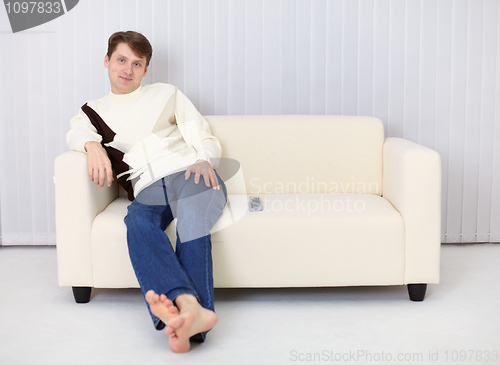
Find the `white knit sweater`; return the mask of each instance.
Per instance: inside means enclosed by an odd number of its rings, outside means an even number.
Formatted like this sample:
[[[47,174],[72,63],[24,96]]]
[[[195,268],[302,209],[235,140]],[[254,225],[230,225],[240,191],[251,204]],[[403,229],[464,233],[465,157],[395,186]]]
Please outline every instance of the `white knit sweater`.
[[[119,182],[132,181],[133,195],[137,196],[140,191],[157,180],[172,173],[184,170],[199,159],[207,160],[216,169],[221,155],[221,147],[219,142],[211,133],[209,125],[186,96],[174,86],[169,84],[158,83],[140,87],[128,94],[118,95],[111,92],[106,96],[96,101],[88,101],[70,122],[71,128],[67,135],[67,143],[70,149],[85,152],[84,146],[87,141],[95,141],[101,143],[108,153]],[[111,155],[120,156],[114,159],[123,161],[114,161]],[[129,198],[131,198],[130,183],[129,184]]]

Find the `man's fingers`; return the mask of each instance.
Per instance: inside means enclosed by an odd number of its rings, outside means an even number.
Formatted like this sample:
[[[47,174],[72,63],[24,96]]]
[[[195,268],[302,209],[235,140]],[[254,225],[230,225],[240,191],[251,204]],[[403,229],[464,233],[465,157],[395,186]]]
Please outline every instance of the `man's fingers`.
[[[209,187],[213,186],[214,190],[220,190],[220,188],[217,177],[214,171],[208,162],[205,164],[209,166],[204,166],[204,164],[200,162],[200,164],[196,163],[192,165],[186,170],[185,175],[185,180],[188,180],[192,172],[195,175],[194,180],[194,184],[198,184],[200,180],[200,175],[203,176],[204,181],[206,186]],[[202,161],[205,162],[207,161]]]
[[[195,184],[198,184],[200,180],[200,175],[202,175],[202,174],[198,169],[196,170],[195,171],[195,176],[194,180]]]
[[[212,169],[209,169],[208,174],[209,180],[207,186],[208,187],[210,187],[212,185],[215,190],[216,188],[216,182],[215,175]]]
[[[94,179],[94,170],[92,161],[89,159],[87,160],[88,172],[88,177],[90,181],[93,181]]]
[[[205,171],[205,174],[203,174],[204,179],[206,187],[210,187],[210,185],[212,178],[210,172],[207,174]]]
[[[102,187],[107,182],[107,186],[109,187],[113,181],[113,172],[111,166],[100,166],[89,164],[88,169],[88,174],[89,180]]]
[[[105,182],[105,172],[104,168],[100,168],[99,171],[99,176],[98,185],[101,187],[103,187]]]
[[[210,185],[211,183],[214,189],[215,190],[220,190],[217,177],[213,169],[210,167],[208,170],[208,174],[204,175],[206,187],[210,187]]]
[[[93,170],[93,176],[92,181],[97,184],[98,184],[99,175],[98,173],[98,169],[94,167]]]
[[[107,174],[107,186],[110,187],[113,181],[113,175],[111,166],[108,166],[106,170]]]
[[[219,190],[220,190],[220,189],[217,177],[214,171],[212,169],[211,174],[213,177],[212,182],[214,189]]]

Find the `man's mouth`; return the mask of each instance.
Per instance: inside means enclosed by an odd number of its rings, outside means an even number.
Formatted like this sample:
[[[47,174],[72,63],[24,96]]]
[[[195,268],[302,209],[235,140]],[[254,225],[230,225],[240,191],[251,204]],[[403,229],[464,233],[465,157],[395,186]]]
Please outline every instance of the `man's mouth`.
[[[131,81],[132,79],[121,76],[119,77],[123,79],[126,81]]]

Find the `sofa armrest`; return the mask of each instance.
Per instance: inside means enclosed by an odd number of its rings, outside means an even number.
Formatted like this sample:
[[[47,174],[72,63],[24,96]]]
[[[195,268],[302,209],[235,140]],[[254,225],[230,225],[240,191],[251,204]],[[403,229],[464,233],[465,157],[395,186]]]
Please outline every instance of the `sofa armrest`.
[[[88,179],[87,164],[87,155],[81,152],[69,151],[58,156],[55,160],[55,199],[57,254],[59,286],[93,286],[91,251],[90,241],[92,224],[95,217],[107,207],[118,195],[118,190],[115,182],[109,187],[100,187]]]
[[[414,283],[439,283],[439,268],[441,236],[441,160],[439,154],[433,150],[408,140],[397,138],[387,138],[384,143],[383,154],[383,196],[400,212],[404,221],[406,236],[406,243],[405,284]]]

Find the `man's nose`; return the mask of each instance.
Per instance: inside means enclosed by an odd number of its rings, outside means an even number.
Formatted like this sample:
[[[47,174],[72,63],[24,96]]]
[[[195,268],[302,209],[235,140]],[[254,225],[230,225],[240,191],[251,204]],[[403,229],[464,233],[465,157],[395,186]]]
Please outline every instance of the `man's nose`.
[[[133,65],[131,64],[127,64],[125,67],[125,72],[129,73],[127,74],[132,74],[133,70]]]

